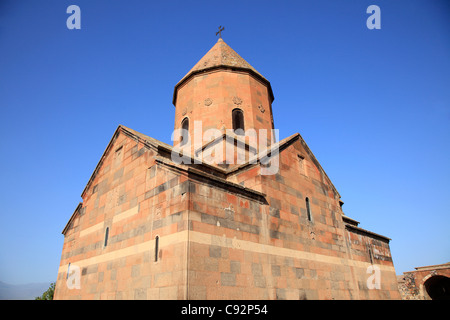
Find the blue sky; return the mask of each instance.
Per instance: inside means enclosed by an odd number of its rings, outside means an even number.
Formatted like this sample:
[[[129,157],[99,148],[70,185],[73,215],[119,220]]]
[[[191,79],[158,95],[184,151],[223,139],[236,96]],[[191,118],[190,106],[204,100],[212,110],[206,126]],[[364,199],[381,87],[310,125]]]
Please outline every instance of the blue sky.
[[[0,104],[2,120],[0,128],[1,207],[0,214],[0,281],[15,284],[56,280],[63,242],[62,230],[81,199],[80,195],[116,128],[121,124],[170,144],[174,115],[172,96],[174,86],[217,41],[215,34],[219,25],[225,26],[222,39],[271,82],[275,97],[273,107],[275,127],[279,129],[281,139],[297,132],[302,135],[341,194],[345,214],[361,222],[360,226],[391,238],[391,249],[397,275],[420,266],[450,262],[449,215],[450,184],[450,4],[446,1],[393,1],[371,0],[267,1],[259,0],[221,1],[53,0],[0,0]],[[81,30],[69,30],[66,26],[67,6],[77,4],[81,10]],[[381,30],[368,30],[366,8],[373,3],[381,8]]]

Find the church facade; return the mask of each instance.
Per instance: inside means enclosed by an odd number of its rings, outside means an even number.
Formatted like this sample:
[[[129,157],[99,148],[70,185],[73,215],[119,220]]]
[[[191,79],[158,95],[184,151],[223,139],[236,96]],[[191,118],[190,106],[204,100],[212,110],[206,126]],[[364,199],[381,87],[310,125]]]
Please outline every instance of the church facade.
[[[82,201],[73,213],[63,231],[64,242],[55,290],[54,299],[396,299],[400,298],[388,238],[359,227],[359,222],[345,215],[342,208],[341,196],[299,133],[277,141],[272,112],[273,93],[270,82],[220,39],[203,58],[176,84],[173,99],[175,118],[173,146],[164,143],[124,126],[119,125],[81,195]]]

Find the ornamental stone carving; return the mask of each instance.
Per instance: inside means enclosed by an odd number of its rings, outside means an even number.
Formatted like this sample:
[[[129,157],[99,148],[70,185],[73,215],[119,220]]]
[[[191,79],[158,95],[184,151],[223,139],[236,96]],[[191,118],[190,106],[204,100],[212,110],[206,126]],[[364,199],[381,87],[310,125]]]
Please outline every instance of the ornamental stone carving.
[[[236,97],[232,97],[234,98],[232,99],[234,104],[239,105],[243,104],[242,103],[242,99],[238,97],[234,96]]]
[[[210,106],[212,103],[213,102],[212,99],[208,98],[204,100],[205,107],[206,106]]]

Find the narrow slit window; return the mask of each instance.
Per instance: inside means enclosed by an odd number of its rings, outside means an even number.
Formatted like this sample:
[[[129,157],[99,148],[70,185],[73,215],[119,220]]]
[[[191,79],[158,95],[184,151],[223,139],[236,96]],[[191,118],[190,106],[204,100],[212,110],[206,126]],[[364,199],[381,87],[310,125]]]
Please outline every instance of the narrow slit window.
[[[158,261],[159,249],[159,236],[156,236],[155,239],[155,260],[153,261],[157,262]]]
[[[244,115],[242,110],[240,109],[234,109],[232,112],[232,121],[233,129],[236,135],[244,135],[244,129],[245,131],[244,124]]]
[[[307,196],[305,200],[306,203],[307,217],[309,221],[312,221],[311,216],[311,211],[310,206],[309,199]]]
[[[306,158],[302,155],[300,154],[296,155],[298,156],[299,168],[301,174],[306,175],[304,160]]]
[[[114,165],[115,167],[119,166],[122,162],[123,158],[123,146],[120,146],[120,147],[116,149],[114,157]]]
[[[66,279],[68,279],[70,272],[70,267],[71,263],[69,263],[68,266]]]
[[[372,263],[373,265],[373,255],[372,251],[370,247],[368,247],[368,252],[371,265]]]
[[[109,229],[109,227],[107,227],[105,232],[104,247],[106,247],[108,243]]]
[[[182,146],[186,144],[188,144],[187,143],[189,139],[189,120],[188,118],[184,118],[181,125],[182,132],[181,135],[180,145]]]

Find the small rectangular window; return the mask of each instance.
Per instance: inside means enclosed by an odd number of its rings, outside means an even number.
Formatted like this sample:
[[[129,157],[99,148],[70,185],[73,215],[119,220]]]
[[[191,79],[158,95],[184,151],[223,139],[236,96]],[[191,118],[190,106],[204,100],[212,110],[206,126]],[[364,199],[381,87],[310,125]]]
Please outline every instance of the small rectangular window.
[[[159,236],[156,236],[155,239],[155,256],[154,261],[156,262],[158,261],[159,249]]]
[[[306,203],[307,217],[309,221],[312,221],[311,211],[310,206],[309,199],[307,196],[305,200]]]
[[[234,109],[233,111],[232,109],[232,123],[233,129],[236,135],[244,135],[244,115],[242,110],[238,109]]]
[[[180,146],[182,146],[188,143],[189,139],[189,120],[187,117],[183,119],[181,126],[182,131],[181,134]]]
[[[107,227],[105,232],[104,247],[106,247],[108,243],[109,229],[109,227]]]

